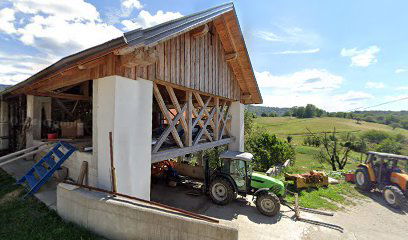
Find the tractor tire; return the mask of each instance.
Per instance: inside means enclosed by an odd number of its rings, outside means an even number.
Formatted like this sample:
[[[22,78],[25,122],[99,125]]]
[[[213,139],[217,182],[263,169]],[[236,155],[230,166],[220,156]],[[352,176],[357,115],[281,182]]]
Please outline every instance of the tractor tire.
[[[358,189],[362,190],[363,191],[370,191],[372,188],[372,184],[369,177],[368,170],[365,168],[360,168],[356,170],[355,175],[355,183]]]
[[[233,201],[235,196],[236,196],[234,189],[232,185],[227,179],[218,177],[211,182],[209,189],[210,196],[212,200],[215,204],[222,205],[226,205],[232,201]]]
[[[280,201],[278,197],[273,193],[269,192],[265,192],[257,196],[256,201],[256,206],[259,212],[260,212],[264,215],[272,217],[276,215],[277,215],[280,210]]]
[[[405,206],[406,206],[406,201],[407,201],[403,193],[398,187],[390,185],[387,185],[383,190],[383,196],[388,205],[389,205],[394,208],[401,208]]]

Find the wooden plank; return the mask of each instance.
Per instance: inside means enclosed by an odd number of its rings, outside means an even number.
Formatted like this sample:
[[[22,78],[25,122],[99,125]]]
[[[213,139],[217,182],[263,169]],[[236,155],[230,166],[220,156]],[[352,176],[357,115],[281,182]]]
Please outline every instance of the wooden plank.
[[[227,138],[221,140],[210,142],[195,145],[195,146],[174,149],[163,151],[161,151],[157,153],[152,154],[152,163],[160,162],[161,161],[182,156],[204,150],[228,144],[231,142],[231,138]]]
[[[171,52],[170,41],[166,41],[165,44],[165,56],[164,54],[165,60],[165,78],[162,80],[166,81],[171,82]]]
[[[158,152],[158,151],[170,133],[170,132],[175,131],[175,127],[177,123],[184,114],[187,106],[186,102],[183,106],[183,107],[179,113],[177,114],[173,120],[169,122],[169,124],[166,128],[166,129],[162,134],[157,142],[154,146],[152,152],[154,153]],[[182,145],[181,147],[183,147]]]
[[[204,109],[201,110],[204,110],[204,116],[205,114],[208,118],[210,114],[208,111],[206,106],[203,101],[201,97],[198,93],[195,92],[193,93],[199,105]],[[215,130],[215,125],[213,121],[211,119],[210,124],[212,128],[214,132]]]
[[[201,109],[199,113],[196,117],[196,118],[193,123],[192,128],[196,127],[195,126],[202,117],[203,116],[205,111],[207,111],[206,109],[208,105],[211,100],[211,97],[209,97],[204,105]]]
[[[193,108],[192,112],[194,116],[195,116],[197,120],[197,124],[199,125],[202,130],[204,126],[204,122],[201,119],[202,116],[201,115],[199,119],[198,116],[199,118],[199,112],[198,114],[195,108]],[[213,139],[207,130],[206,128],[204,132],[204,133],[206,137],[207,137],[209,141],[213,141]]]
[[[164,80],[165,61],[164,50],[164,43],[159,43],[156,47],[159,60],[157,62],[157,70],[156,68],[157,74],[157,78],[163,80]]]
[[[160,109],[169,124],[172,122],[172,119],[166,106],[159,90],[157,86],[158,85],[154,83],[153,86],[153,92]],[[171,131],[172,135],[176,142],[179,147],[183,147],[183,144],[179,136],[177,131],[173,128]]]
[[[180,36],[178,36],[174,38],[175,50],[175,71],[175,81],[173,81],[177,84],[181,85],[180,72]]]
[[[180,113],[182,110],[180,106],[177,98],[172,87],[168,86],[166,86],[166,89],[169,95],[173,105],[178,113]],[[184,131],[186,132],[188,131],[188,127],[185,118],[181,118],[181,124]]]
[[[180,74],[179,72],[180,85],[186,86],[185,79],[185,73],[184,75],[185,67],[185,35],[181,35],[180,38]]]
[[[200,131],[196,137],[193,143],[193,145],[196,145],[200,140],[202,135],[206,130],[206,128],[212,119],[214,115],[215,111],[215,108],[213,108],[210,115],[206,120],[203,127],[202,127]]]
[[[204,38],[200,38],[200,59],[200,75],[199,79],[200,81],[199,90],[202,91],[206,92],[205,89],[205,51]]]
[[[191,55],[190,57],[191,50],[190,39],[190,35],[188,31],[185,35],[185,69],[184,67],[185,73],[185,86],[187,87],[191,87],[191,75],[190,70],[191,72]]]
[[[176,47],[175,40],[173,37],[170,41],[171,49],[171,78],[170,82],[177,84],[176,73]]]
[[[195,89],[195,83],[196,75],[195,71],[196,67],[196,57],[195,53],[196,49],[196,41],[197,40],[189,38],[191,39],[191,45],[190,58],[191,56],[190,65],[191,66],[190,73],[190,88]]]
[[[196,39],[195,42],[195,68],[194,89],[200,90],[200,39]]]
[[[218,140],[219,138],[219,120],[220,114],[219,103],[219,99],[217,96],[215,99],[215,105],[216,111],[214,117],[215,124],[214,135],[215,140]]]
[[[187,131],[185,131],[185,144],[187,147],[192,146],[192,112],[194,109],[194,107],[192,101],[192,93],[191,91],[187,91],[186,94],[186,99],[187,107],[185,117],[187,127]]]

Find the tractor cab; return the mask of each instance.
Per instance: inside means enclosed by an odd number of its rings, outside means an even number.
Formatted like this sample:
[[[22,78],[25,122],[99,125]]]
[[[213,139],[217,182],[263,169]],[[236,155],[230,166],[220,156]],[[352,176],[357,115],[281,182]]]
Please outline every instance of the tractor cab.
[[[252,153],[232,151],[227,151],[219,155],[219,160],[213,171],[210,170],[210,165],[207,160],[205,164],[205,189],[215,204],[222,205],[226,205],[235,199],[238,195],[245,196],[249,194],[253,195],[258,209],[262,214],[270,216],[276,215],[280,208],[280,199],[278,198],[284,196],[284,184],[279,180],[257,173],[253,173],[251,163],[253,157]]]
[[[408,190],[407,192],[408,184],[408,156],[385,153],[373,152],[368,152],[365,163],[359,165],[356,171],[356,184],[358,188],[364,191],[369,191],[373,189],[377,189],[383,192],[384,198],[389,205],[397,208],[407,204]]]

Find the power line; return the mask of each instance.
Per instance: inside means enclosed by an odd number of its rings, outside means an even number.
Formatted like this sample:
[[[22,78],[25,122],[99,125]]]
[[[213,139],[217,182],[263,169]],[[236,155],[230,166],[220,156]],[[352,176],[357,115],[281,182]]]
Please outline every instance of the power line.
[[[360,109],[363,110],[370,108],[376,107],[392,103],[404,100],[408,100],[408,97],[404,97],[399,99],[398,99],[382,103],[379,104],[366,107],[360,107],[349,110],[347,112],[355,111]]]

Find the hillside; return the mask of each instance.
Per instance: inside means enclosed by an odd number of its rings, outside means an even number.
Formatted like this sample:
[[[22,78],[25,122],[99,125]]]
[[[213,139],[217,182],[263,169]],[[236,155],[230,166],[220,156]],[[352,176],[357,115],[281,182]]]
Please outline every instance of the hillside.
[[[408,137],[408,130],[400,128],[394,129],[390,126],[382,124],[360,121],[358,124],[356,120],[332,117],[313,118],[307,119],[301,119],[290,117],[277,117],[273,118],[267,117],[261,117],[256,119],[257,125],[261,127],[270,133],[276,134],[282,137],[286,137],[288,135],[300,135],[308,133],[308,129],[313,132],[318,132],[333,131],[333,128],[336,127],[336,131],[356,131],[357,133],[366,131],[371,130],[379,130],[384,131],[395,134],[401,133]]]

